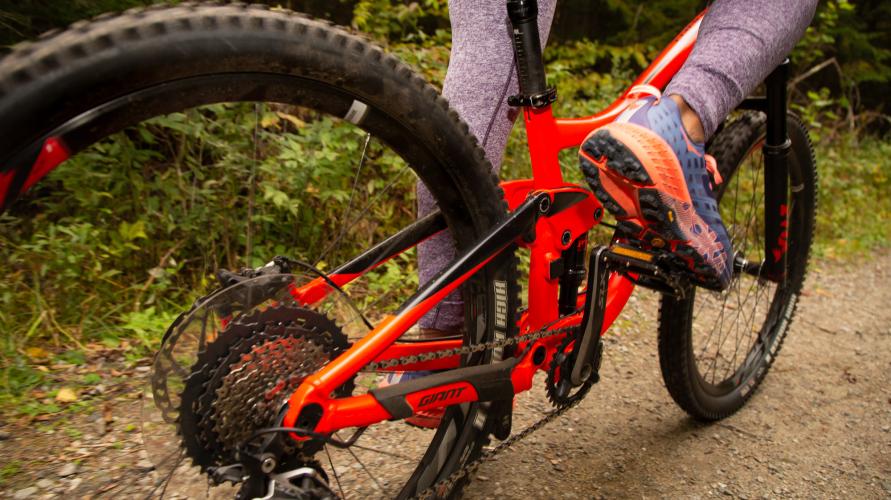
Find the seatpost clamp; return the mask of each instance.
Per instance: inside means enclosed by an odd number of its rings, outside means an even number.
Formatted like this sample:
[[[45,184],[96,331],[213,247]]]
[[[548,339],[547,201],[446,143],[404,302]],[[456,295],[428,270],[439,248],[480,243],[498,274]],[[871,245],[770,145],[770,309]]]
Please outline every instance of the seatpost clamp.
[[[549,105],[556,101],[557,97],[557,93],[556,88],[550,87],[545,90],[545,92],[531,95],[513,95],[508,97],[508,105],[514,107],[526,107],[541,108]]]

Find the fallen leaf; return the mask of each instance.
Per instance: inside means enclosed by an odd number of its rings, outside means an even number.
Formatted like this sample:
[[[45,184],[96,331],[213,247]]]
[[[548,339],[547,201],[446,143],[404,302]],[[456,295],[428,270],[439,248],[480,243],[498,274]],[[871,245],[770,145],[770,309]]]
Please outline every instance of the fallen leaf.
[[[286,113],[280,112],[275,113],[281,118],[287,120],[293,124],[296,128],[300,129],[305,127],[306,123],[302,120],[295,116]]]
[[[26,356],[35,362],[42,362],[48,360],[51,356],[49,352],[44,349],[40,347],[30,347],[25,350]]]
[[[67,403],[74,402],[78,400],[78,396],[74,390],[66,387],[59,390],[55,397],[56,401]]]
[[[279,117],[274,114],[266,114],[261,118],[260,123],[261,128],[268,128],[273,125],[277,125],[279,121]]]

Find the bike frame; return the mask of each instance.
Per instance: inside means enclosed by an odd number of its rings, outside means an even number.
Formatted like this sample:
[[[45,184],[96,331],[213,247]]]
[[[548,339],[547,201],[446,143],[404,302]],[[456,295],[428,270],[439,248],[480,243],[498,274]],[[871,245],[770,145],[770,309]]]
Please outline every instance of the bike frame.
[[[530,250],[528,309],[519,320],[520,335],[545,328],[558,329],[581,324],[585,295],[578,295],[576,312],[560,316],[559,305],[560,279],[551,272],[563,253],[600,222],[604,210],[589,189],[564,182],[557,155],[565,148],[577,148],[591,131],[612,121],[636,99],[632,89],[643,84],[662,90],[685,62],[693,47],[704,12],[699,14],[661,53],[618,99],[600,113],[585,118],[555,118],[550,105],[523,107],[533,178],[507,181],[501,183],[511,213],[508,219],[450,264],[439,276],[426,284],[394,314],[385,317],[370,332],[317,373],[310,375],[290,397],[283,425],[325,434],[349,427],[364,427],[386,420],[405,418],[420,410],[463,403],[509,399],[531,387],[534,373],[547,368],[564,336],[557,335],[530,342],[520,342],[512,357],[492,364],[461,368],[458,355],[398,366],[399,371],[447,371],[346,398],[331,398],[332,393],[370,363],[462,346],[462,339],[399,343],[398,339],[435,305],[506,250],[521,246]],[[294,298],[302,304],[315,304],[336,286],[343,286],[446,227],[442,217],[437,213],[425,217],[327,275],[291,291]],[[624,308],[635,286],[628,278],[614,272],[609,278],[601,336]]]
[[[461,255],[392,314],[383,318],[370,332],[318,372],[307,377],[290,397],[282,425],[324,435],[348,427],[362,428],[386,420],[401,419],[425,409],[472,402],[506,400],[531,387],[534,373],[548,368],[565,336],[553,335],[535,340],[523,340],[523,335],[545,329],[555,330],[582,325],[587,319],[583,310],[588,297],[578,293],[578,281],[562,280],[563,253],[574,250],[583,257],[587,232],[602,221],[603,207],[588,189],[564,181],[557,158],[560,150],[578,147],[590,132],[616,119],[638,97],[634,89],[642,84],[662,90],[683,65],[692,50],[704,13],[700,13],[663,51],[618,99],[600,113],[584,118],[555,118],[551,108],[553,92],[545,87],[536,27],[527,16],[514,32],[516,53],[530,56],[519,64],[520,86],[523,109],[533,174],[532,178],[506,181],[501,183],[510,212],[507,218]],[[398,342],[402,335],[437,304],[487,265],[499,265],[499,257],[519,247],[530,249],[528,309],[518,320],[519,342],[514,350],[493,353],[493,363],[463,368],[460,356],[438,357],[398,367],[400,371],[445,371],[350,398],[331,398],[335,391],[369,364],[461,347],[463,339]],[[767,78],[767,97],[747,99],[741,108],[765,111],[768,118],[765,142],[765,226],[766,230],[765,265],[741,269],[774,281],[784,280],[788,178],[785,163],[790,146],[786,128],[785,88],[788,74],[784,63]],[[443,217],[437,212],[424,217],[332,272],[289,292],[298,303],[310,305],[447,227]],[[61,136],[82,123],[74,120],[16,155],[10,164],[31,166],[0,172],[0,210],[70,156]],[[596,322],[602,336],[623,309],[635,286],[627,276],[612,272],[605,287],[594,290],[598,297],[607,297]],[[507,292],[504,281],[495,280],[495,340],[503,339],[507,331]],[[534,5],[531,0],[514,4]],[[528,37],[517,35],[524,29]]]

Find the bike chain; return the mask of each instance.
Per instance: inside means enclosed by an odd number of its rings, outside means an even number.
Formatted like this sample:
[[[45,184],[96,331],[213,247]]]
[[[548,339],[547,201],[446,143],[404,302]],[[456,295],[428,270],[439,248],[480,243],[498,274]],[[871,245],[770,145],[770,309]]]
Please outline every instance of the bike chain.
[[[364,368],[371,371],[428,361],[458,355],[468,355],[492,349],[515,346],[522,342],[530,342],[567,333],[577,333],[578,329],[577,325],[550,330],[549,328],[565,318],[561,318],[545,325],[538,331],[504,339],[415,355],[404,356],[369,364]],[[555,409],[549,412],[541,419],[516,434],[510,436],[493,448],[482,452],[479,456],[451,474],[446,478],[417,493],[414,498],[421,500],[432,498],[437,498],[437,491],[450,492],[461,479],[474,473],[483,462],[494,460],[495,457],[516,443],[524,439],[561,415],[580,402],[581,398],[562,405],[555,405]]]
[[[543,418],[532,424],[520,432],[509,437],[493,448],[482,452],[479,457],[469,462],[460,469],[454,472],[447,478],[438,482],[417,494],[414,498],[421,500],[436,498],[437,491],[450,492],[461,479],[474,473],[483,462],[492,461],[501,453],[516,443],[524,439],[563,414],[570,409],[580,403],[582,399],[577,399],[569,403],[557,407],[546,414]]]
[[[568,326],[552,330],[549,328],[565,318],[561,318],[545,325],[538,331],[494,341],[486,342],[420,354],[394,358],[366,365],[364,370],[373,371],[449,357],[457,355],[468,355],[494,349],[515,346],[523,342],[531,342],[568,333],[577,333],[578,326]],[[436,491],[450,492],[461,479],[474,473],[482,463],[492,460],[511,446],[527,437],[560,416],[582,400],[578,399],[562,405],[557,405],[542,418],[520,432],[509,437],[493,448],[483,451],[479,456],[437,483],[418,493],[415,498],[421,499],[436,498]]]
[[[577,326],[569,326],[554,330],[549,330],[550,326],[565,318],[561,318],[546,325],[538,331],[504,339],[437,351],[388,359],[383,361],[370,363],[363,370],[374,371],[391,368],[396,366],[412,364],[459,355],[468,355],[488,350],[513,346],[526,341],[534,341],[544,338],[561,334],[577,329]]]

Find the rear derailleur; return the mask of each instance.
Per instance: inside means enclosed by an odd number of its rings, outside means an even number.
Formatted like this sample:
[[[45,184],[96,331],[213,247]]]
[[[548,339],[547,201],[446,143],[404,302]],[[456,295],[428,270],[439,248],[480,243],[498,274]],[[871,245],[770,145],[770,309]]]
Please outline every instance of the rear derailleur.
[[[239,463],[207,469],[209,480],[216,485],[228,482],[242,485],[235,499],[240,500],[265,499],[327,500],[339,497],[330,487],[327,475],[317,461],[288,453],[293,449],[285,443],[290,439],[284,433],[274,433],[265,437],[260,444],[247,444],[237,455]]]

